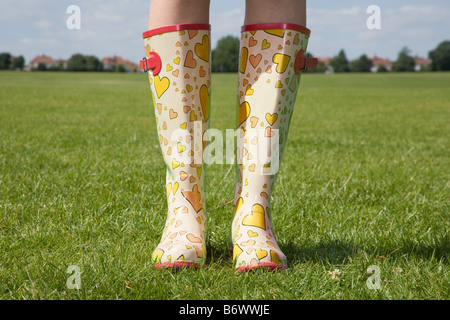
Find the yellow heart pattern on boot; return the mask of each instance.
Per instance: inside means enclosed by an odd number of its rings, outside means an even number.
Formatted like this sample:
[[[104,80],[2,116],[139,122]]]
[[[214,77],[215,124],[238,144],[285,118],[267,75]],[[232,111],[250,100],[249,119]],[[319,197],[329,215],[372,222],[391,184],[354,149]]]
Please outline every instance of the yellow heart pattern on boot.
[[[208,89],[206,85],[202,85],[200,88],[199,95],[200,93],[200,99],[202,111],[205,120],[206,122],[209,118],[209,98]]]
[[[172,169],[174,169],[180,166],[180,162],[176,161],[176,159],[173,159],[172,162]]]
[[[252,214],[248,215],[243,219],[242,224],[246,226],[252,226],[257,227],[262,229],[266,229],[265,220],[264,208],[259,204],[255,204],[252,208]]]
[[[177,183],[176,181],[173,185],[173,186],[172,190],[174,195],[175,195],[178,189],[179,185],[178,181]]]
[[[156,249],[152,254],[152,261],[156,263],[160,262],[163,254],[164,254],[164,251],[161,249]]]
[[[272,60],[276,65],[277,63],[276,71],[281,74],[285,72],[289,64],[291,57],[285,54],[278,53],[274,55]]]
[[[265,116],[266,119],[271,126],[276,122],[278,118],[278,114],[276,113],[275,112],[272,116],[270,113],[267,113]]]
[[[260,248],[256,249],[256,254],[258,258],[258,259],[262,259],[268,255],[267,251],[262,249],[258,249]]]
[[[245,73],[246,68],[247,64],[248,54],[248,49],[245,47],[244,46],[241,50],[240,55],[239,70],[241,73]]]
[[[246,121],[249,116],[251,108],[248,102],[244,102],[239,106],[238,115],[238,127],[245,121]]]
[[[277,36],[278,37],[283,38],[285,33],[285,30],[283,29],[267,29],[269,30],[264,30],[266,33]]]
[[[172,187],[172,183],[168,183],[166,186],[166,190],[167,198],[169,197]]]
[[[236,260],[236,259],[243,251],[238,245],[234,245],[233,250],[233,261]]]
[[[207,62],[209,62],[209,51],[210,46],[209,41],[209,37],[206,35],[205,34],[202,38],[202,43],[197,43],[195,46],[195,52],[199,58]]]
[[[245,93],[245,95],[252,95],[254,92],[253,88],[252,90],[250,83],[249,85],[247,85]]]
[[[258,235],[258,233],[254,232],[251,230],[250,229],[247,233],[249,237],[254,238],[252,237],[257,237]]]
[[[241,206],[242,206],[243,202],[242,196],[241,199],[240,197],[236,203],[235,211],[235,215],[236,214]]]
[[[160,97],[166,92],[170,85],[170,82],[168,78],[166,77],[160,78],[157,74],[154,78],[155,90],[158,98],[162,98]]]

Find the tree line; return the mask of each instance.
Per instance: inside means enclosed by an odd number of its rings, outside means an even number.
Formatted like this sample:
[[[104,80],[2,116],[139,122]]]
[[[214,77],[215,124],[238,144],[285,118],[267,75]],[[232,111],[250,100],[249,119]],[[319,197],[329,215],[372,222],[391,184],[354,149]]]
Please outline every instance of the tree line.
[[[219,40],[217,46],[212,52],[212,72],[237,72],[238,67],[240,39],[234,36],[226,36]],[[372,67],[372,62],[365,53],[357,59],[350,61],[347,58],[343,48],[334,58],[330,59],[328,67],[323,61],[319,61],[317,68],[306,70],[309,72],[326,72],[331,67],[333,72],[370,72]],[[73,54],[70,58],[64,68],[61,64],[53,66],[47,69],[45,66],[37,69],[56,71],[64,70],[71,71],[106,71],[100,59],[92,55]],[[428,57],[432,62],[424,71],[450,71],[450,41],[443,41],[433,50],[429,52]],[[392,71],[398,72],[411,71],[415,71],[415,60],[410,54],[410,50],[405,47],[399,53],[396,61],[393,62]],[[23,56],[13,57],[8,53],[0,53],[0,70],[12,70],[23,69],[25,66],[25,60]],[[123,72],[126,71],[123,65],[112,65],[107,71]],[[378,72],[389,71],[382,65],[378,67]],[[312,53],[307,53],[307,57],[313,57]]]
[[[23,56],[13,57],[12,57],[10,53],[0,53],[0,70],[10,70],[23,69],[25,65],[25,60]]]
[[[330,59],[329,65],[332,71],[337,73],[350,72],[372,72],[373,63],[366,54],[361,55],[360,57],[354,60],[350,61],[347,58],[344,50],[342,49],[335,58]],[[409,72],[416,71],[416,67],[415,58],[410,55],[410,50],[405,46],[399,53],[396,61],[394,61],[391,70],[388,70],[385,65],[381,65],[377,66],[377,72],[385,72],[389,71],[400,72]],[[450,70],[450,64],[449,64],[443,60],[434,59],[431,65],[423,68],[419,71],[446,71]],[[308,72],[325,72],[328,68],[323,61],[319,61],[317,69],[308,70]],[[448,58],[450,59],[450,46],[449,49],[449,54]],[[311,53],[306,55],[312,57]]]
[[[212,52],[212,72],[237,72],[238,68],[239,51],[240,39],[233,36],[226,36],[219,40],[216,48]],[[309,72],[326,72],[331,65],[333,72],[370,72],[372,68],[372,62],[365,53],[357,59],[350,61],[347,58],[343,48],[334,58],[330,59],[328,67],[323,61],[319,61],[317,68],[306,70]],[[430,51],[428,57],[431,61],[430,66],[422,71],[450,71],[450,41],[442,41],[434,50]],[[399,53],[396,61],[393,62],[392,71],[398,72],[415,71],[415,59],[411,56],[409,48],[405,47]],[[388,71],[384,65],[378,66],[378,72]],[[307,57],[313,57],[312,53],[307,53]]]
[[[102,71],[123,72],[127,71],[123,65],[112,65],[106,70],[103,65],[103,64],[99,58],[93,55],[83,55],[78,53],[72,55],[67,61],[65,67],[61,61],[60,61],[49,67],[44,64],[39,64],[35,70],[40,71],[93,71],[97,72]],[[25,61],[24,56],[14,57],[9,53],[5,52],[0,54],[0,70],[23,70],[25,66]]]

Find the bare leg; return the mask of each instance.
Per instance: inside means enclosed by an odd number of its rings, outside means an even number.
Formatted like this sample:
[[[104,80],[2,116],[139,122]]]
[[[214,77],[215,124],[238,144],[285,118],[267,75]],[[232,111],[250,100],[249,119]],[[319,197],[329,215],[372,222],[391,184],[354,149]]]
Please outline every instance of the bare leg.
[[[268,23],[279,22],[299,24],[299,25],[306,26],[306,0],[246,0],[246,4],[245,25],[264,23]]]
[[[179,24],[209,24],[209,14],[210,0],[150,0],[150,6],[149,21],[148,26],[149,30],[165,26]]]

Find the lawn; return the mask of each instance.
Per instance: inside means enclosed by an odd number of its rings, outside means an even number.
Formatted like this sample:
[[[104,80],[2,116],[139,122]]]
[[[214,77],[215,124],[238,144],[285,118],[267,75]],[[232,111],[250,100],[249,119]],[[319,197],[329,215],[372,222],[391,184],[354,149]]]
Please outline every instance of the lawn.
[[[211,165],[207,172],[207,201],[210,236],[206,268],[172,271],[155,269],[150,261],[152,251],[160,239],[166,213],[163,160],[159,149],[147,77],[143,74],[31,73],[1,72],[0,81],[0,299],[450,299],[450,191],[450,73],[304,75],[289,133],[289,138],[272,202],[272,216],[279,244],[288,257],[288,271],[238,274],[234,272],[227,242],[233,212],[234,170],[231,165]],[[211,127],[221,129],[234,128],[237,77],[233,74],[213,74]],[[67,285],[69,265],[80,267],[81,289],[70,289]],[[379,290],[369,290],[366,281],[372,276],[366,272],[370,266],[379,267]]]

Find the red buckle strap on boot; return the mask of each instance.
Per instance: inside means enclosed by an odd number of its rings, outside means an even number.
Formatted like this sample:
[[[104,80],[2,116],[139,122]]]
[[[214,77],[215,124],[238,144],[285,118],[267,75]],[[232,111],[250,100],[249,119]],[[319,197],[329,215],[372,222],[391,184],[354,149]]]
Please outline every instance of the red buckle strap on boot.
[[[294,65],[294,70],[297,74],[304,70],[311,68],[316,68],[318,64],[318,59],[316,58],[309,58],[304,55],[304,51],[300,50],[296,55]]]
[[[149,71],[147,70],[152,70],[153,77],[160,73],[162,62],[161,64],[161,59],[159,55],[155,52],[151,51],[148,58],[144,57],[143,60],[140,60],[140,68],[145,72]]]

